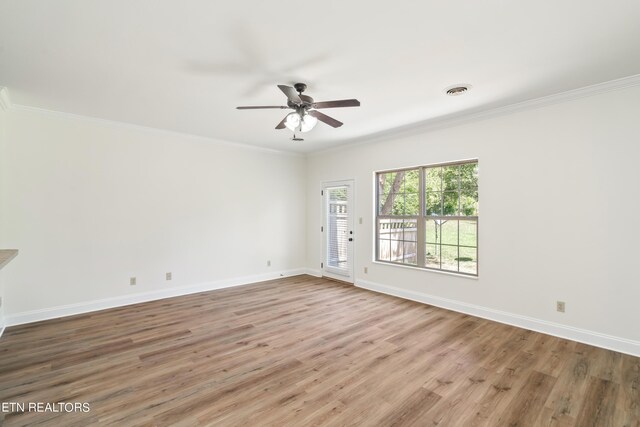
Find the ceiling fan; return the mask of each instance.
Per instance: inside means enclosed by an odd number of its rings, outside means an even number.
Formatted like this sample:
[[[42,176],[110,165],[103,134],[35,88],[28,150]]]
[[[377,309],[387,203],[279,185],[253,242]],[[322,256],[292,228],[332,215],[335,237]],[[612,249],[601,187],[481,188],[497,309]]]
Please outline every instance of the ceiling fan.
[[[308,88],[305,83],[296,83],[294,87],[283,85],[278,85],[278,88],[288,97],[287,106],[240,106],[236,108],[240,110],[255,109],[292,109],[296,111],[288,114],[274,129],[281,129],[288,128],[294,132],[293,140],[298,141],[304,140],[295,136],[296,131],[303,132],[307,132],[314,128],[319,120],[335,128],[342,126],[343,123],[316,110],[326,108],[355,107],[360,106],[360,102],[356,99],[349,99],[319,102],[315,102],[310,96],[301,94]]]

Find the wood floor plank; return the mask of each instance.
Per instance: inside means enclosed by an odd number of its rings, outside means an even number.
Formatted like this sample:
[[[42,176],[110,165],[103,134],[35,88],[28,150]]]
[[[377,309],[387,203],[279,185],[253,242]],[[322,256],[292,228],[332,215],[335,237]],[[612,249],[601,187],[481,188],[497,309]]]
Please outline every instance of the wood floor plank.
[[[622,378],[620,387],[620,391],[616,407],[615,424],[626,427],[640,427],[640,358],[627,355],[623,355],[622,370]]]
[[[553,417],[558,418],[565,415],[571,417],[576,418],[581,405],[583,401],[591,372],[598,359],[597,355],[603,357],[607,357],[601,350],[580,343],[576,343],[574,352],[569,356],[565,369],[561,371],[558,377],[557,385],[552,391],[547,401],[546,406],[554,409]]]
[[[498,420],[498,425],[517,426],[533,426],[537,424],[538,417],[549,394],[555,384],[556,379],[548,375],[533,370],[518,394],[512,401]]]
[[[436,393],[421,387],[412,393],[402,402],[394,407],[390,412],[386,414],[384,418],[378,421],[378,425],[394,427],[405,426],[424,425],[424,419],[425,415],[442,397]]]
[[[460,420],[468,413],[470,406],[482,396],[490,386],[491,376],[496,376],[496,373],[492,373],[483,368],[478,368],[478,370],[472,373],[468,372],[465,380],[459,382],[449,394],[455,396],[455,398],[443,398],[428,411],[422,419],[424,425],[461,425]]]
[[[614,426],[613,420],[615,412],[615,404],[618,392],[619,385],[610,381],[594,377],[590,377],[589,383],[586,394],[577,417],[577,424],[583,426],[598,426],[605,427]]]
[[[308,276],[298,276],[220,290],[200,293],[8,328],[0,341],[0,402],[89,402],[91,410],[86,413],[0,412],[0,425],[46,425],[188,426],[199,425],[242,426],[342,426],[346,425],[487,426],[515,425],[640,427],[640,358],[629,356],[354,287],[344,283]]]

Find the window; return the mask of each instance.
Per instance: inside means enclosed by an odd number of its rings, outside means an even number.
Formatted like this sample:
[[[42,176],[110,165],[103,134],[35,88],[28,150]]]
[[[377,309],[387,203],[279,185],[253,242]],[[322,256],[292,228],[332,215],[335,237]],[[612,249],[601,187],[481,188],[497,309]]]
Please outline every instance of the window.
[[[478,272],[478,161],[475,160],[460,162],[381,172],[376,174],[377,200],[377,240],[376,260],[386,262],[477,276]]]

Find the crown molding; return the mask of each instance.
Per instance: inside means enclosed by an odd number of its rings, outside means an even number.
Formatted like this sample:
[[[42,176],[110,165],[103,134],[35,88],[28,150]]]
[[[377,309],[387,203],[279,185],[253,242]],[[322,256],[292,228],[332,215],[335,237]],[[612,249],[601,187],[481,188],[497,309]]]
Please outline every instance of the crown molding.
[[[92,122],[103,126],[125,128],[138,131],[149,132],[217,143],[257,151],[297,157],[306,157],[333,152],[368,144],[417,134],[439,129],[452,127],[464,124],[533,109],[633,87],[640,86],[640,74],[634,75],[571,90],[490,109],[476,109],[427,120],[387,130],[350,139],[339,145],[330,148],[317,150],[306,153],[266,148],[244,143],[217,139],[198,135],[110,120],[11,103],[7,87],[0,87],[0,109],[41,113],[62,118]]]
[[[11,110],[18,112],[35,113],[68,120],[81,121],[107,127],[125,129],[135,131],[182,138],[186,138],[192,140],[230,146],[247,150],[303,158],[303,154],[296,152],[273,149],[237,142],[219,139],[183,132],[174,131],[129,123],[70,113],[51,110],[19,104],[11,104]]]
[[[633,87],[640,86],[640,74],[634,75],[571,90],[490,109],[476,109],[427,120],[351,139],[349,142],[328,149],[313,151],[308,155],[324,154],[371,143],[384,141],[417,134],[439,129],[452,127],[464,124],[523,111],[530,110],[561,103]]]
[[[0,85],[0,110],[7,111],[12,107],[12,105],[9,96],[8,89],[5,87],[1,87]]]

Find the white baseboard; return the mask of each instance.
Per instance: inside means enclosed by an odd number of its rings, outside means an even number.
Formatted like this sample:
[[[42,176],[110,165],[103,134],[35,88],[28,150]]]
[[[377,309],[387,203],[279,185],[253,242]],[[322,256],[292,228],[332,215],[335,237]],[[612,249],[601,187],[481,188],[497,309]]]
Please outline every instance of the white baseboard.
[[[290,270],[233,278],[187,286],[120,296],[60,306],[5,315],[5,326],[12,326],[96,311],[167,298],[220,289],[276,279],[280,277],[287,277],[305,274],[306,269],[301,268]]]
[[[573,327],[538,319],[502,311],[426,294],[368,281],[357,279],[355,284],[359,287],[370,290],[439,307],[527,329],[607,349],[640,357],[640,342]]]
[[[322,273],[321,270],[305,268],[305,274],[317,277],[322,277]]]

